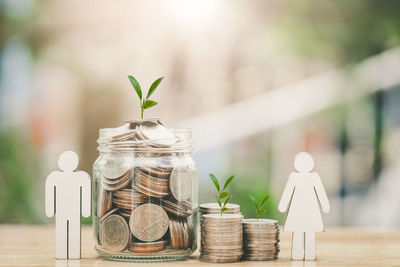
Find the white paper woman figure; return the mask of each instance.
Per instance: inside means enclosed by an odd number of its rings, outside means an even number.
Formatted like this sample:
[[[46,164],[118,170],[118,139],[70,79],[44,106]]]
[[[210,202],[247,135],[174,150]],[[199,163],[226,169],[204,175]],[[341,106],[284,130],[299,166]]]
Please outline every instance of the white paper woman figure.
[[[81,210],[84,217],[90,217],[91,191],[91,182],[90,177],[86,172],[80,171],[75,172],[79,162],[79,157],[74,151],[65,151],[59,157],[58,163],[59,167],[62,171],[54,171],[47,177],[45,189],[45,210],[48,217],[56,216],[56,259],[79,259],[81,255]]]
[[[280,212],[284,212],[289,209],[284,227],[284,232],[293,232],[292,245],[292,260],[316,260],[315,236],[315,232],[319,232],[324,231],[324,228],[321,216],[319,204],[321,205],[323,211],[327,214],[330,210],[330,205],[324,188],[318,173],[314,172],[310,172],[314,166],[314,162],[310,154],[303,152],[296,155],[294,163],[295,169],[299,172],[291,172],[278,207]]]

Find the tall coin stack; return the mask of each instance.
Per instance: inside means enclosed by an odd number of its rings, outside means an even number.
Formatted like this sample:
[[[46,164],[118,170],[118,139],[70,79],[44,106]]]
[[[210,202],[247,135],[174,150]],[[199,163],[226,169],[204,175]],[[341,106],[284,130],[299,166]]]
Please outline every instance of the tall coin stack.
[[[220,212],[220,208],[218,204],[219,203],[204,203],[206,204],[202,204],[199,206],[200,216],[201,216],[205,214],[219,214]],[[241,214],[240,209],[240,205],[231,203],[226,204],[226,208],[228,208],[228,210],[223,213],[225,214]]]
[[[274,260],[278,258],[279,250],[279,228],[276,220],[264,219],[247,219],[242,222],[243,225],[244,239],[243,245],[245,253],[244,259],[249,260],[262,261],[269,260]]]
[[[222,263],[235,262],[240,261],[243,254],[243,239],[242,222],[243,216],[239,214],[223,214],[222,216],[219,214],[206,214],[201,216],[201,243],[200,260],[205,262]]]

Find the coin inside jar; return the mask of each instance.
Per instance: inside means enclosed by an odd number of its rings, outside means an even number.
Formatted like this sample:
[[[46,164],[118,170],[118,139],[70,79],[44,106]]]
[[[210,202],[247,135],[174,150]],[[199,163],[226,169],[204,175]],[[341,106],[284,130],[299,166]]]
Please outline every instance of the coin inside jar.
[[[192,193],[192,182],[194,179],[195,173],[194,173],[190,170],[184,167],[178,166],[176,166],[172,171],[170,178],[170,181],[169,185],[171,193],[176,200],[181,201],[187,200],[191,195]]]
[[[114,252],[121,251],[125,249],[128,243],[129,239],[129,228],[124,218],[118,215],[113,214],[104,219],[104,221],[100,224],[99,228],[100,236],[100,241],[103,247],[109,251]]]
[[[103,217],[106,213],[108,211],[112,208],[112,197],[111,192],[108,191],[102,188],[100,191],[98,199],[98,214],[97,214],[99,218]]]
[[[165,249],[166,247],[167,241],[165,240],[160,240],[162,241],[151,242],[141,243],[137,242],[133,242],[129,248],[128,249],[133,252],[138,253],[148,253],[161,251]]]
[[[149,204],[144,204],[135,209],[132,213],[129,222],[130,229],[133,235],[138,239],[142,241],[154,241],[159,239],[167,232],[169,223],[169,219],[167,214],[163,208],[159,206],[154,204],[148,203]]]
[[[103,171],[104,178],[105,177],[109,179],[116,179],[120,178],[125,175],[126,175],[129,170],[128,169],[125,165],[123,160],[119,158],[113,157],[114,158],[109,158],[106,162]]]

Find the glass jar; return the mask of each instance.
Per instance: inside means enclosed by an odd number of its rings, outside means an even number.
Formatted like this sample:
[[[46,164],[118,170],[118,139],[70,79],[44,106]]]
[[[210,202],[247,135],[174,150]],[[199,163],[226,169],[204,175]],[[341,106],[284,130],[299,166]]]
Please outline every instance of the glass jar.
[[[98,143],[99,156],[93,166],[93,223],[97,252],[105,258],[115,260],[140,261],[164,261],[184,259],[193,253],[197,247],[197,223],[198,199],[197,166],[191,155],[192,147],[191,131],[186,129],[168,129],[157,119],[143,121],[131,121],[118,128],[100,129]]]

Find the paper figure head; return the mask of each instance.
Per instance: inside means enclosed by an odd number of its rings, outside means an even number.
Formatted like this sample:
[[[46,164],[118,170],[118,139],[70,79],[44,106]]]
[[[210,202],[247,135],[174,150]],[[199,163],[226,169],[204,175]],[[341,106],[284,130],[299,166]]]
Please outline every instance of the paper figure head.
[[[71,151],[64,151],[59,157],[58,161],[58,165],[61,170],[66,172],[70,172],[75,171],[78,166],[79,162],[79,158],[77,154],[75,152]]]
[[[295,169],[299,172],[309,172],[313,169],[314,165],[314,162],[312,157],[309,153],[305,152],[301,152],[297,154],[294,161],[294,165]]]

